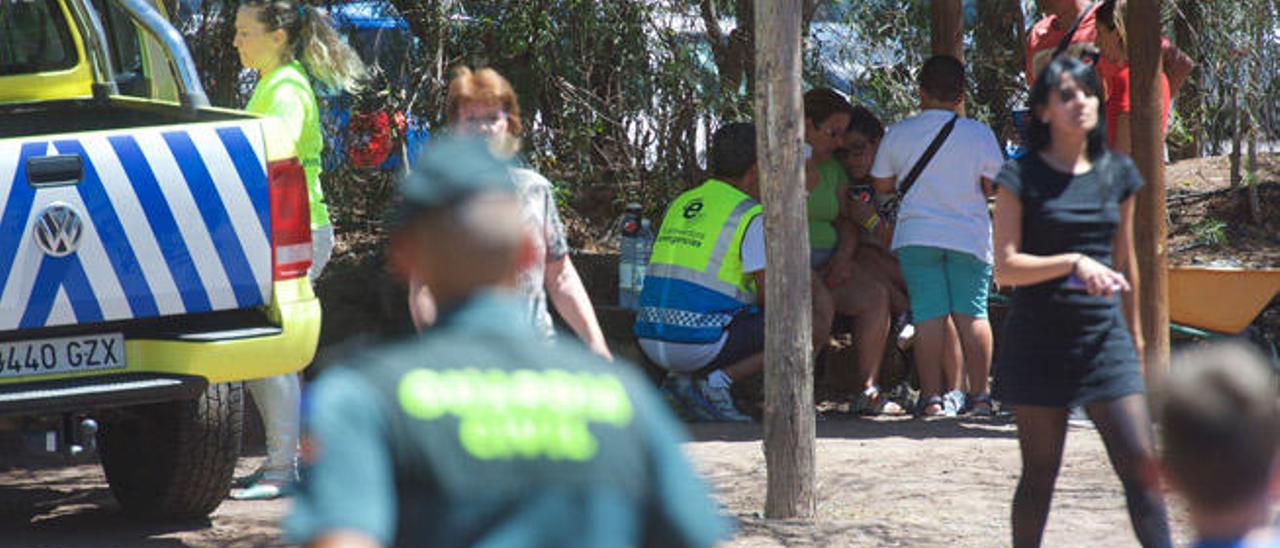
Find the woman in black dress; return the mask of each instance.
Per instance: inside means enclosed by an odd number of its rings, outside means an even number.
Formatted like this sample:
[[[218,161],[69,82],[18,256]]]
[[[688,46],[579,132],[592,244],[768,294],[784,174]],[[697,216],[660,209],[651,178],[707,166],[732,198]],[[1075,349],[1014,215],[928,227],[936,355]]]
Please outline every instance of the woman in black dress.
[[[1099,118],[1100,86],[1092,68],[1072,57],[1060,56],[1042,71],[1031,92],[1032,114],[1028,132],[1028,155],[1008,163],[998,177],[994,234],[996,282],[1017,287],[1005,326],[995,370],[995,398],[1014,407],[1022,459],[1022,474],[1012,503],[1013,546],[1039,546],[1065,444],[1069,407],[1082,406],[1096,426],[1124,488],[1131,522],[1143,546],[1171,545],[1164,502],[1152,473],[1153,438],[1139,357],[1142,343],[1136,296],[1137,268],[1133,253],[1133,195],[1143,183],[1130,158],[1106,150],[1104,122]]]

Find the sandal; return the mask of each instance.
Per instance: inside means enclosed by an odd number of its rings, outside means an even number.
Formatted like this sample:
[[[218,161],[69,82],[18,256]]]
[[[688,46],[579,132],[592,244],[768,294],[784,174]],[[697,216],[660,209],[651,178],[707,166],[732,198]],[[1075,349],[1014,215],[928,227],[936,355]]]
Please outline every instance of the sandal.
[[[934,395],[920,401],[915,411],[915,417],[924,418],[944,416],[944,402],[941,396]],[[929,411],[930,408],[936,406],[936,411]]]
[[[976,395],[968,395],[966,399],[967,400],[966,413],[971,416],[978,417],[990,417],[995,416],[992,398],[990,393]]]
[[[880,391],[878,386],[872,385],[856,396],[850,411],[863,416],[890,415],[900,415],[905,412],[902,407]]]

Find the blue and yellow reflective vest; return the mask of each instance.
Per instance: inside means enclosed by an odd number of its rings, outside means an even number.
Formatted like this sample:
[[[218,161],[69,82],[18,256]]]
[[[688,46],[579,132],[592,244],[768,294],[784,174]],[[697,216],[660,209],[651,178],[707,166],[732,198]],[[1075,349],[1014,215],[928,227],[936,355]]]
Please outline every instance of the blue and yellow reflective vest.
[[[757,302],[757,288],[752,276],[742,271],[741,250],[744,234],[752,219],[762,212],[761,205],[740,190],[722,181],[712,179],[680,195],[667,210],[654,245],[641,294],[634,332],[640,338],[685,343],[709,343],[717,341],[734,317]]]

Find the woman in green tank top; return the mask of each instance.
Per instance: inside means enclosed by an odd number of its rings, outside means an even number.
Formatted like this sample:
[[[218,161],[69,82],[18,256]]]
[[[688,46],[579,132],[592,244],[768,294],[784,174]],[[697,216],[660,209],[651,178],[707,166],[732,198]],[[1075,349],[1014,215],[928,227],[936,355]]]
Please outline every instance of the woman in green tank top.
[[[866,269],[858,269],[854,260],[861,229],[851,221],[847,201],[849,180],[842,165],[832,155],[842,145],[854,109],[843,96],[830,88],[816,88],[804,94],[805,138],[812,151],[812,161],[816,163],[817,183],[810,191],[807,202],[812,265],[818,275],[815,281],[814,293],[829,291],[830,303],[836,313],[853,317],[853,331],[857,351],[856,376],[863,384],[856,398],[856,409],[861,412],[902,412],[901,408],[881,395],[876,383],[891,324],[889,289],[879,279],[867,275]]]
[[[321,151],[323,147],[316,97],[311,84],[312,78],[326,91],[355,91],[364,75],[364,67],[356,53],[340,39],[322,12],[296,0],[244,0],[236,15],[234,45],[244,66],[257,72],[260,79],[245,110],[279,119],[304,169],[310,204],[312,239],[312,266],[309,273],[313,282],[318,277],[330,255],[334,240],[333,233],[319,180]],[[249,476],[237,479],[231,497],[237,499],[271,499],[281,496],[291,482],[296,481],[301,399],[300,381],[295,373],[246,382],[262,417],[268,446],[268,458],[261,468]]]

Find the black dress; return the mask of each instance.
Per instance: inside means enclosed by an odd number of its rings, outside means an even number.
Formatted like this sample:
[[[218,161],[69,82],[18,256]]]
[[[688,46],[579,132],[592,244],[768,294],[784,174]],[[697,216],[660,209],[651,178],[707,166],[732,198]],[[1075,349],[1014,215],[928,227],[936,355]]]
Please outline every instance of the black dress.
[[[1145,388],[1133,342],[1120,306],[1120,296],[1091,296],[1083,291],[1064,287],[1065,277],[1015,289],[1011,309],[1004,324],[994,371],[994,397],[1004,403],[1058,407],[1082,405],[1143,392]],[[1112,263],[1112,239],[1120,220],[1119,205],[1143,184],[1140,176],[1130,158],[1107,152],[1089,173],[1074,175],[1055,170],[1034,152],[1006,164],[997,178],[997,184],[1019,196],[1023,205],[1021,252],[1043,256],[1074,252],[1083,253],[1110,267]]]

